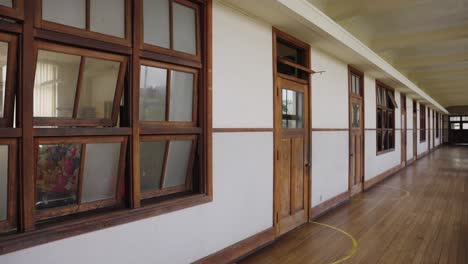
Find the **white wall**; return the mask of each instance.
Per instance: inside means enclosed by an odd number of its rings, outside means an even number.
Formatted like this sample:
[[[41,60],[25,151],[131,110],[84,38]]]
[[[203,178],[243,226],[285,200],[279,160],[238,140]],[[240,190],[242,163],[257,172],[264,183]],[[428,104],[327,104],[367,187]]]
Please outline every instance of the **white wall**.
[[[312,48],[311,53],[312,63],[312,68],[326,71],[326,73],[313,75],[312,82],[311,103],[312,101],[312,128],[345,129],[349,128],[348,119],[348,71],[347,64],[332,57],[319,50]],[[346,131],[312,131],[312,200],[312,206],[315,206],[348,190],[349,158],[349,133]]]
[[[65,261],[70,264],[93,263],[113,263],[117,264],[136,263],[188,263],[199,259],[271,227],[273,222],[273,135],[270,131],[263,133],[222,133],[213,135],[213,180],[214,202],[131,223],[77,236],[0,256],[0,263],[5,264],[16,263],[61,264]],[[272,80],[271,51],[272,42],[271,26],[260,23],[231,10],[215,2],[213,12],[213,108],[214,127],[272,127]]]

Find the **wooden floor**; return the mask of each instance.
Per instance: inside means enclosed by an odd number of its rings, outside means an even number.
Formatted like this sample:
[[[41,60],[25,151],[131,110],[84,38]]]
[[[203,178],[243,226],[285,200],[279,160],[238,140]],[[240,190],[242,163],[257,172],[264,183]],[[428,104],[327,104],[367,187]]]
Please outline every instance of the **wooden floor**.
[[[273,244],[240,262],[244,264],[251,263],[364,263],[368,264],[379,263],[453,263],[468,264],[468,146],[442,147],[365,193],[357,196],[345,205],[320,218],[316,221],[341,229],[352,237],[329,227],[313,223],[309,223],[283,236]],[[356,239],[357,249],[353,255],[353,242],[351,237]]]

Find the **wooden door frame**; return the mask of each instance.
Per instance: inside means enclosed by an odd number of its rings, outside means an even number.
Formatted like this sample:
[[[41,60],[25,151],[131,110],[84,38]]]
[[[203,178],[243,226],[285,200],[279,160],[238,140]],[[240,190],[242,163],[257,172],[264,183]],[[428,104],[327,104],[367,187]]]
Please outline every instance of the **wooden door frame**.
[[[350,157],[351,149],[351,133],[352,127],[351,112],[350,114],[351,108],[351,104],[352,98],[358,98],[352,96],[351,85],[351,79],[352,73],[360,77],[360,87],[362,96],[361,101],[362,99],[362,108],[361,110],[362,114],[361,118],[362,136],[362,140],[361,144],[362,150],[361,167],[362,165],[361,188],[361,193],[364,189],[365,173],[365,112],[365,100],[364,77],[364,73],[358,70],[350,65],[348,65],[348,125],[349,129],[348,136],[348,153],[349,157],[348,159],[349,163],[348,168],[348,189],[349,193],[352,189],[351,182],[350,176],[351,178],[351,155]]]
[[[407,117],[407,96],[402,93],[400,93],[400,103],[401,107],[400,116],[401,138],[401,162],[405,167],[407,163],[407,145],[408,147],[407,140],[407,126],[408,122]],[[403,129],[402,116],[404,116],[405,125]],[[404,152],[403,154],[403,150],[404,148]]]
[[[418,140],[419,142],[418,133],[418,118],[417,103],[414,99],[412,100],[413,104],[413,146],[413,160],[417,160],[418,156],[417,150],[418,148]]]
[[[273,74],[273,129],[274,144],[273,159],[274,170],[273,187],[273,227],[275,230],[275,236],[278,237],[280,233],[279,226],[279,215],[278,204],[279,194],[277,178],[278,167],[277,157],[279,149],[279,141],[281,134],[281,124],[277,124],[275,116],[276,116],[276,110],[275,106],[277,87],[277,78],[279,78],[277,70],[277,40],[281,39],[296,46],[305,50],[306,64],[306,68],[311,69],[311,58],[310,45],[278,29],[274,27],[272,29],[272,38]],[[311,192],[312,188],[311,183],[312,173],[311,169],[312,167],[311,153],[312,145],[311,138],[312,116],[311,95],[312,91],[311,82],[311,75],[309,75],[307,81],[308,96],[304,99],[308,101],[308,109],[305,109],[305,115],[308,119],[304,128],[306,131],[306,138],[305,136],[304,141],[306,156],[306,160],[309,164],[308,168],[305,172],[308,181],[304,181],[307,185],[307,200],[305,206],[307,221],[310,221],[311,213]]]

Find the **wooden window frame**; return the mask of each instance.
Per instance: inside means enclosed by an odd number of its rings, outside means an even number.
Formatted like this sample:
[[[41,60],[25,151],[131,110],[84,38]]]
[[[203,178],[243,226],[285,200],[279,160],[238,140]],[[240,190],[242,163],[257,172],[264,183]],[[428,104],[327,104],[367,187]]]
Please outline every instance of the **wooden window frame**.
[[[376,118],[376,156],[395,151],[396,147],[395,137],[396,123],[396,109],[397,105],[393,103],[394,104],[393,108],[387,105],[389,99],[394,102],[395,100],[389,97],[390,92],[394,97],[394,89],[377,80],[376,81],[376,111],[377,115],[381,112],[382,114],[382,121],[381,119],[382,127],[378,128],[378,115]],[[382,91],[384,93],[382,96],[383,101],[381,101],[379,95]],[[392,116],[392,120],[390,124],[389,120],[390,116]],[[378,139],[380,133],[381,141],[380,143]],[[392,124],[391,128],[388,127]]]
[[[4,16],[13,19],[18,20],[22,20],[24,17],[24,0],[12,0],[13,6],[14,7],[9,7],[0,5],[0,16]]]
[[[4,103],[3,116],[0,120],[0,127],[13,127],[14,103],[14,99],[16,94],[17,76],[17,57],[18,40],[17,36],[9,34],[0,33],[0,41],[8,43],[7,68],[5,87],[5,94]]]
[[[168,55],[168,56],[179,57],[183,59],[192,60],[197,62],[201,62],[202,58],[201,45],[201,12],[199,3],[207,2],[205,1],[173,0],[167,0],[169,3],[169,22],[170,26],[169,31],[169,37],[170,47],[168,48],[160,47],[152,44],[144,43],[144,17],[143,12],[144,4],[144,0],[137,0],[139,4],[141,14],[139,23],[141,28],[140,41],[140,49],[156,53]],[[175,3],[191,8],[195,10],[196,26],[195,24],[196,44],[196,55],[175,50],[174,48],[173,29],[173,3]]]
[[[73,47],[60,45],[47,42],[38,41],[34,43],[34,56],[35,68],[38,62],[38,56],[39,50],[43,50],[60,53],[80,56],[80,64],[77,83],[76,91],[73,108],[73,114],[71,118],[65,117],[34,117],[34,126],[80,126],[87,127],[98,126],[111,127],[117,124],[119,113],[119,108],[123,92],[125,76],[127,69],[127,58],[123,56]],[[85,62],[86,58],[92,58],[118,62],[120,63],[120,67],[115,89],[113,103],[111,119],[99,118],[93,119],[77,118],[79,103],[82,87],[82,83],[85,67]]]
[[[426,127],[427,129],[426,122],[426,106],[422,104],[420,104],[420,139],[420,143],[422,143],[426,142],[427,138]]]
[[[125,166],[125,160],[127,144],[127,137],[120,136],[116,137],[69,137],[35,138],[35,149],[34,158],[36,165],[38,160],[38,149],[39,145],[66,144],[82,144],[80,162],[80,168],[77,191],[77,203],[74,205],[65,206],[54,208],[40,210],[36,210],[35,220],[38,221],[61,216],[69,215],[96,209],[109,207],[123,205],[123,195],[122,190],[124,178]],[[121,143],[119,161],[115,194],[113,198],[84,203],[81,202],[82,198],[83,186],[86,149],[86,144],[92,144],[95,143]],[[37,179],[37,169],[34,177]]]
[[[35,17],[34,24],[36,28],[44,29],[61,33],[74,35],[80,37],[92,39],[112,43],[129,47],[131,47],[132,28],[131,24],[132,20],[131,12],[132,6],[132,0],[124,0],[125,10],[125,14],[124,27],[125,29],[124,38],[114,36],[92,31],[90,29],[90,0],[85,0],[86,6],[86,28],[82,29],[75,27],[54,22],[45,20],[42,19],[42,0],[33,0],[36,2]]]
[[[17,128],[0,128],[0,138],[11,138],[17,140],[18,152],[17,164],[18,184],[16,232],[0,233],[0,255],[30,247],[114,226],[161,215],[191,207],[212,202],[213,198],[212,165],[212,10],[213,0],[189,0],[199,6],[198,33],[200,57],[199,61],[176,54],[159,53],[140,49],[142,29],[138,22],[141,15],[141,0],[132,1],[131,18],[131,47],[76,35],[35,27],[35,18],[37,0],[24,1],[24,22],[16,24],[0,20],[2,30],[18,35],[18,73],[19,77],[17,103]],[[34,81],[36,63],[35,48],[36,42],[44,42],[124,56],[129,60],[125,75],[124,108],[120,116],[120,127],[88,127],[40,128],[34,127],[33,107]],[[38,221],[36,219],[34,190],[36,163],[34,153],[38,139],[60,137],[93,138],[119,136],[127,138],[128,142],[126,161],[124,192],[124,205],[117,208],[112,207]],[[141,126],[139,120],[139,95],[140,61],[146,59],[192,68],[198,70],[198,127],[187,127]],[[140,184],[138,156],[140,138],[147,135],[196,136],[198,140],[196,154],[197,168],[194,172],[200,171],[199,180],[195,182],[199,188],[196,193],[180,193],[153,199],[148,199],[142,204],[140,193]]]
[[[0,141],[0,145],[8,145],[8,173],[7,200],[7,217],[4,221],[0,220],[0,232],[6,232],[13,231],[17,226],[17,206],[18,189],[17,162],[18,148],[16,139],[10,139],[2,138]]]
[[[163,69],[167,71],[166,92],[166,108],[165,113],[166,117],[166,121],[146,121],[140,120],[140,125],[143,127],[152,127],[156,126],[171,127],[191,127],[193,128],[197,126],[198,116],[198,94],[199,86],[198,71],[199,70],[183,66],[179,66],[172,64],[148,60],[141,60],[141,65]],[[192,122],[178,121],[169,121],[170,117],[170,106],[171,86],[172,88],[171,79],[171,71],[174,71],[186,73],[193,74],[194,78],[193,77],[192,110]]]
[[[143,200],[176,193],[185,192],[191,192],[193,189],[192,182],[193,184],[193,173],[195,158],[195,154],[197,146],[198,138],[196,135],[183,135],[179,136],[175,135],[162,135],[156,136],[153,135],[149,136],[140,136],[140,142],[148,142],[167,141],[165,148],[165,153],[164,157],[162,173],[161,177],[160,182],[161,189],[156,191],[142,192],[141,195],[141,199]],[[165,179],[167,176],[167,165],[169,153],[171,142],[176,141],[190,141],[192,142],[190,156],[187,170],[186,175],[186,180],[184,185],[182,185],[171,187],[163,188]]]

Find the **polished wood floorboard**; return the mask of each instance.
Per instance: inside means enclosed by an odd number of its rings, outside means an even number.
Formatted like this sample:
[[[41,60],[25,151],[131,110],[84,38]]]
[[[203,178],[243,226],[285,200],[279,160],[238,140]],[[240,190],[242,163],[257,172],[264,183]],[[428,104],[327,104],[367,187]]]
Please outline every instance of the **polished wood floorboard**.
[[[364,263],[368,264],[379,263],[453,263],[468,264],[468,146],[458,146],[456,147],[442,147],[366,192],[356,196],[349,202],[317,220],[319,222],[342,229],[357,240],[357,250],[352,257],[339,263]],[[254,263],[335,263],[349,255],[353,246],[352,239],[333,229],[312,223],[307,223],[280,238],[271,245],[239,262],[243,264]]]

